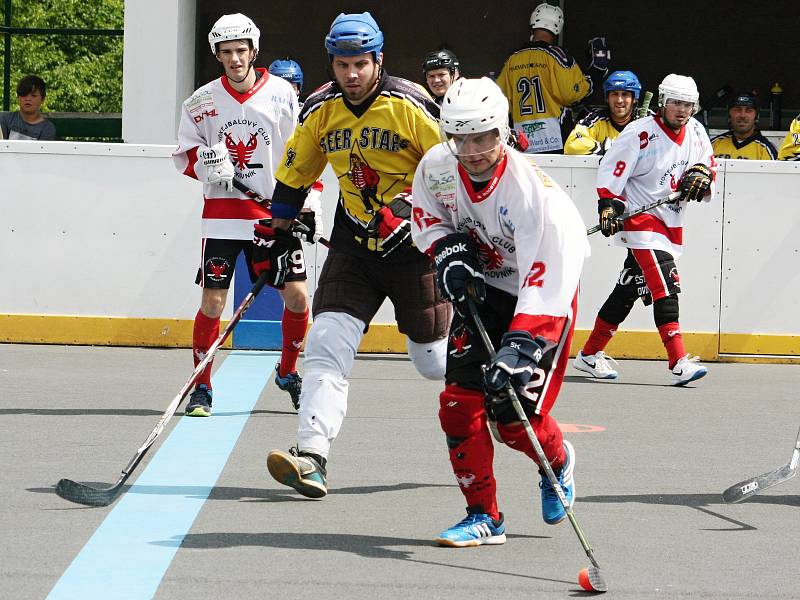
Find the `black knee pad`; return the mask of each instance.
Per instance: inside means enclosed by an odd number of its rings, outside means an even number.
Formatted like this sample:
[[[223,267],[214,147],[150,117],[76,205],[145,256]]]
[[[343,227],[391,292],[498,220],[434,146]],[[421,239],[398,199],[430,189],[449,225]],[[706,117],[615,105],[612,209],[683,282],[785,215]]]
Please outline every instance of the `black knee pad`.
[[[638,294],[635,286],[617,284],[597,315],[604,321],[611,324],[618,325],[622,323],[627,317],[632,309],[634,304],[638,297]]]
[[[679,301],[677,295],[671,295],[655,301],[653,305],[654,319],[656,326],[659,327],[665,324],[679,322]]]

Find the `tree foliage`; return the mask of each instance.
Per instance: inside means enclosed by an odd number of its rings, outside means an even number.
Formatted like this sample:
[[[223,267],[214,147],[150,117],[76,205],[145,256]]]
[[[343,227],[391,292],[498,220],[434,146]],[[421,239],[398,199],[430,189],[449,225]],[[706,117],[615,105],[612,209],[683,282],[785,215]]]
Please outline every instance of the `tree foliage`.
[[[23,75],[35,74],[43,78],[48,85],[46,108],[52,111],[69,112],[106,112],[119,113],[122,109],[122,78],[123,40],[121,36],[74,35],[16,35],[12,35],[11,82],[12,110],[16,110],[16,84]],[[124,20],[124,0],[12,0],[12,26],[32,28],[97,29],[122,29]]]

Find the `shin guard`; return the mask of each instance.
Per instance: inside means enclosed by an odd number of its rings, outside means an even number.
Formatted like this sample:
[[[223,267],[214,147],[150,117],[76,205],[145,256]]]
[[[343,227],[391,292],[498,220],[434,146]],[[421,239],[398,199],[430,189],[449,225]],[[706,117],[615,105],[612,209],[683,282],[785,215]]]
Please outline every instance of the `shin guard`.
[[[565,454],[563,446],[563,435],[555,419],[549,415],[531,417],[531,425],[544,453],[554,470],[558,470],[562,466],[565,459]],[[539,465],[539,460],[522,423],[513,424],[498,424],[498,430],[506,445],[516,450],[524,453]]]
[[[452,468],[468,507],[482,507],[481,512],[487,513],[495,519],[499,519],[499,513],[496,497],[496,484],[493,472],[493,445],[487,425],[483,393],[453,385],[447,385],[440,396],[440,407],[439,416],[442,429],[446,435]]]

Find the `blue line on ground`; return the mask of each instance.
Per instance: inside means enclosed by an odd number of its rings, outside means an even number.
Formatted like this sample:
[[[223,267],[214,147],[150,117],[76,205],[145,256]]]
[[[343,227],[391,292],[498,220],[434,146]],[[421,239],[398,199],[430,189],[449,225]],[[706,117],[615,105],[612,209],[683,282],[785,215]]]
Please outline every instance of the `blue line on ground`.
[[[131,488],[123,495],[50,592],[48,599],[137,599],[152,598],[176,553],[220,475],[266,382],[272,375],[277,352],[231,352],[214,375],[214,415],[209,418],[183,418],[176,414],[177,424]],[[164,544],[163,540],[174,540],[174,544]]]

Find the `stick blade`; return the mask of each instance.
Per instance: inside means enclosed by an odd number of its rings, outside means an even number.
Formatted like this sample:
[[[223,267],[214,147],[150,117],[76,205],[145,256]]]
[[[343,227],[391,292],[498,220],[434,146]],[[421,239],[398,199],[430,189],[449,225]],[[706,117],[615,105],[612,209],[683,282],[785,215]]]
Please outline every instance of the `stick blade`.
[[[593,565],[588,568],[588,578],[591,586],[595,592],[603,593],[608,591],[608,586],[599,568]]]
[[[723,500],[727,503],[737,503],[747,499],[767,489],[793,478],[797,473],[797,466],[794,467],[790,464],[777,469],[771,472],[761,475],[739,482],[728,488],[722,494]]]
[[[96,488],[64,478],[59,481],[56,486],[56,494],[66,500],[79,504],[98,507],[103,506],[107,506],[114,500],[120,487],[118,484],[107,488]]]

